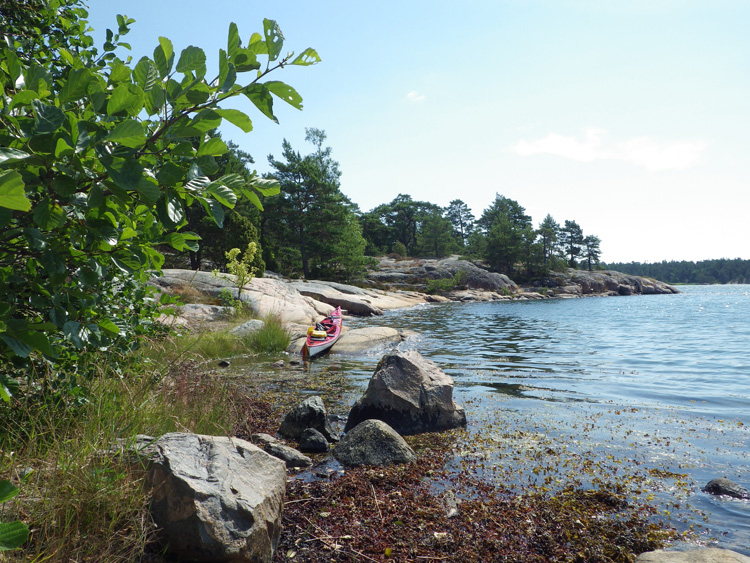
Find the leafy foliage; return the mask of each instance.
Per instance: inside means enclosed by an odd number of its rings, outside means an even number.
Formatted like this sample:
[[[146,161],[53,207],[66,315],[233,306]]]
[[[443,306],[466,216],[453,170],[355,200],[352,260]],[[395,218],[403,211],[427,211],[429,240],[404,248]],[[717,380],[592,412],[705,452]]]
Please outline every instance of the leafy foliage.
[[[242,196],[261,207],[259,196],[279,192],[275,182],[232,173],[210,178],[217,169],[216,159],[228,152],[226,142],[211,134],[225,119],[247,133],[253,127],[249,116],[224,104],[238,96],[248,97],[262,114],[275,121],[273,102],[275,96],[301,110],[302,100],[293,88],[277,81],[263,81],[269,73],[289,65],[312,65],[320,60],[314,49],[282,55],[283,37],[275,21],[265,19],[263,33],[255,33],[243,47],[236,24],[229,25],[227,49],[218,51],[218,75],[209,77],[204,50],[192,45],[177,53],[169,39],[160,36],[152,57],[122,60],[116,52],[130,47],[122,41],[134,20],[118,15],[116,33],[109,29],[102,53],[93,46],[81,0],[58,0],[49,3],[12,1],[3,8],[3,37],[0,46],[0,79],[4,94],[0,102],[0,289],[0,357],[21,367],[31,360],[43,360],[48,366],[75,365],[80,349],[105,349],[150,330],[157,305],[143,285],[151,271],[158,271],[165,260],[156,247],[165,244],[177,251],[197,250],[199,236],[187,230],[187,207],[199,204],[219,227],[224,223],[226,208],[232,209]],[[7,400],[14,383],[3,375],[0,394]]]
[[[16,549],[25,543],[29,534],[28,526],[22,522],[17,521],[11,522],[0,522],[0,551]],[[15,496],[18,492],[18,488],[9,481],[3,479],[0,483],[0,505]]]

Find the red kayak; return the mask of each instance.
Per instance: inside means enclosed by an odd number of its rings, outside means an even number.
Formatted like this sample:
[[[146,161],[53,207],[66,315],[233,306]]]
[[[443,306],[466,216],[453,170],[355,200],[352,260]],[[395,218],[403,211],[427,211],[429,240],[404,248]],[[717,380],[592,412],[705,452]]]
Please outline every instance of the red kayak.
[[[340,305],[328,316],[314,326],[308,329],[306,341],[302,349],[302,354],[304,359],[310,359],[321,356],[330,350],[341,334],[343,323]]]

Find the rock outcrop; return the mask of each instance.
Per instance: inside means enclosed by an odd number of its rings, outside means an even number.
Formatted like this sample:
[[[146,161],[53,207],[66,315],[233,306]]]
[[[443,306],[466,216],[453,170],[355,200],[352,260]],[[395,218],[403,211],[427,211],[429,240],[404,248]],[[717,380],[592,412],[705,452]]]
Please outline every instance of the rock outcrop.
[[[424,287],[428,280],[444,279],[453,278],[458,272],[463,271],[466,278],[466,288],[479,290],[503,292],[515,292],[518,288],[517,284],[505,275],[489,271],[471,262],[461,259],[456,255],[442,259],[422,259],[414,258],[398,260],[387,256],[381,257],[376,270],[367,273],[367,280],[373,284],[387,284],[393,287],[408,288]]]
[[[383,357],[377,366],[364,395],[355,404],[350,411],[345,431],[349,431],[361,422],[368,419],[378,419],[387,423],[399,433],[405,435],[444,430],[464,426],[466,422],[465,410],[453,401],[453,380],[447,375],[432,361],[424,358],[416,351],[390,353]]]
[[[169,552],[180,559],[194,561],[271,562],[279,538],[286,479],[285,464],[245,440],[183,433],[169,433],[138,450],[138,455],[146,461],[147,482],[153,490],[151,508],[152,517]]]
[[[596,271],[585,271],[569,269],[565,272],[553,272],[545,279],[535,283],[535,287],[548,287],[548,295],[557,297],[572,296],[600,295],[623,296],[629,295],[672,294],[680,292],[672,286],[654,279],[630,275],[608,270]]]
[[[333,450],[334,457],[342,464],[351,467],[363,465],[377,466],[409,463],[416,460],[416,455],[412,449],[398,433],[386,423],[380,420],[367,420],[359,424],[346,434],[339,444]]]

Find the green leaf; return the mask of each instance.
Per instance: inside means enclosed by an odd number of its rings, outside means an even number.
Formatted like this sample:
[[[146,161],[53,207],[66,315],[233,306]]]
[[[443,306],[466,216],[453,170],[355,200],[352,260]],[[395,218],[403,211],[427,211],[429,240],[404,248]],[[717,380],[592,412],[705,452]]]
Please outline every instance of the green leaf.
[[[58,205],[51,202],[49,198],[45,198],[35,206],[33,216],[34,222],[44,230],[51,230],[62,226],[65,222],[65,214],[62,208]]]
[[[107,169],[110,176],[117,186],[125,190],[131,191],[138,189],[141,180],[143,176],[143,168],[137,160],[133,159],[118,159],[113,159],[113,162]]]
[[[27,540],[29,533],[29,529],[27,525],[19,521],[7,523],[0,523],[0,551],[16,549],[22,546]]]
[[[220,59],[219,63],[220,67],[219,78],[218,82],[219,86],[219,91],[223,93],[230,91],[236,82],[236,70],[234,65],[232,64],[224,51],[220,49]]]
[[[18,487],[14,486],[10,481],[6,480],[0,480],[0,504],[6,502],[17,495],[19,491]]]
[[[32,353],[32,348],[19,340],[16,339],[5,334],[0,334],[0,338],[12,349],[15,354],[22,358],[26,358]]]
[[[237,50],[241,45],[241,41],[237,25],[232,21],[229,26],[227,46],[227,52],[230,57],[234,56]]]
[[[117,124],[105,139],[112,142],[116,142],[131,148],[140,148],[145,142],[145,131],[142,123],[133,119],[128,119]]]
[[[182,168],[171,162],[168,161],[163,164],[156,176],[157,180],[161,185],[170,186],[174,186],[185,179],[186,171]]]
[[[158,114],[165,104],[166,98],[164,90],[160,87],[156,87],[151,89],[145,93],[144,102],[144,106],[149,116]]]
[[[270,81],[263,84],[270,92],[297,109],[302,110],[303,106],[302,101],[302,97],[298,94],[294,88],[280,81]]]
[[[295,65],[304,66],[308,66],[316,64],[322,61],[316,50],[311,48],[308,48],[295,58],[290,64]]]
[[[63,103],[78,100],[87,95],[89,84],[95,79],[93,73],[87,68],[80,68],[71,70],[66,81],[64,83],[60,93],[60,102]]]
[[[0,172],[0,206],[9,209],[21,211],[29,211],[31,208],[31,202],[26,198],[25,191],[25,186],[20,174],[12,169],[8,171]]]
[[[170,194],[167,198],[166,210],[169,220],[175,225],[179,225],[185,218],[185,211],[180,198],[173,194]]]
[[[212,182],[206,189],[207,192],[214,196],[215,199],[227,207],[232,208],[235,206],[237,198],[236,194],[232,189],[217,182]]]
[[[283,43],[284,37],[276,21],[268,19],[264,19],[264,29],[265,41],[268,52],[269,61],[275,61],[278,57],[283,47]]]
[[[34,109],[34,135],[43,135],[55,132],[65,121],[65,113],[57,107],[48,105],[39,100],[33,100],[32,105]]]
[[[243,132],[248,133],[253,130],[252,122],[248,115],[241,111],[234,109],[216,109],[215,112],[228,121],[242,130]]]
[[[214,200],[207,200],[203,199],[201,202],[209,215],[211,216],[218,227],[222,229],[225,215],[223,207],[218,201]]]
[[[9,106],[9,110],[14,109],[18,105],[28,105],[34,100],[38,99],[38,94],[32,90],[23,90],[13,96],[12,101]]]
[[[269,90],[262,84],[255,83],[248,86],[241,91],[262,113],[278,124],[278,120],[273,113],[273,99]]]
[[[107,106],[107,115],[113,115],[124,112],[131,116],[135,116],[144,108],[144,93],[138,85],[129,83],[117,86],[113,91],[109,99]]]
[[[39,331],[35,331],[33,332],[19,332],[15,333],[17,340],[22,342],[32,350],[36,350],[51,358],[56,358],[57,354],[52,347],[46,334]]]
[[[79,322],[75,321],[68,321],[63,326],[63,332],[66,338],[78,349],[82,349],[89,340],[89,332],[87,328]]]
[[[106,331],[111,333],[117,335],[123,334],[118,326],[111,318],[105,318],[98,321],[97,324],[98,326]]]
[[[131,73],[130,68],[123,63],[119,63],[114,65],[110,71],[109,80],[110,84],[127,81],[130,79]]]
[[[152,206],[159,198],[161,192],[158,185],[148,178],[142,177],[135,188],[143,201],[145,203]]]
[[[199,82],[185,91],[185,96],[189,102],[195,105],[203,104],[209,99],[211,92],[208,86],[204,82]]]
[[[56,159],[61,159],[73,155],[75,151],[63,138],[58,138],[56,143],[55,148],[54,154]]]
[[[161,78],[163,78],[170,73],[174,59],[173,47],[171,41],[164,37],[159,37],[159,41],[160,45],[155,48],[154,53],[154,61]]]
[[[242,192],[258,210],[263,211],[264,209],[262,204],[260,200],[257,195],[251,190],[243,189]]]
[[[202,132],[207,132],[220,126],[222,118],[218,111],[213,109],[205,109],[200,112],[190,121],[189,125],[190,127]]]
[[[185,250],[185,240],[183,236],[179,233],[174,232],[165,236],[164,242],[170,245],[176,250],[181,251]]]
[[[140,59],[133,72],[133,76],[135,81],[141,88],[145,92],[149,92],[154,86],[159,78],[159,71],[153,62],[146,57]]]
[[[1,166],[7,163],[12,163],[29,158],[31,155],[23,151],[16,149],[8,147],[0,147],[0,166]]]
[[[230,173],[222,176],[218,181],[219,182],[233,190],[237,190],[241,189],[245,186],[246,182],[244,178],[240,174],[234,173]]]
[[[224,154],[228,151],[228,148],[221,138],[217,137],[211,137],[198,148],[197,156],[220,156]]]
[[[265,196],[271,196],[276,195],[280,193],[280,185],[278,180],[272,178],[268,179],[262,178],[254,178],[250,183],[252,187]]]
[[[180,58],[175,68],[176,72],[186,73],[194,71],[198,77],[204,76],[206,71],[206,57],[204,52],[201,48],[193,46],[189,46],[181,52]]]

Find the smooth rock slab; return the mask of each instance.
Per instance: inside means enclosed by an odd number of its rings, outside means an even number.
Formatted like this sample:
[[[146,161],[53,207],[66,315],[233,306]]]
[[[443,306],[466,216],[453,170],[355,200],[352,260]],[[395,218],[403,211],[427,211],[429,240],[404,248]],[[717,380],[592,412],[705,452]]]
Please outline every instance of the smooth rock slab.
[[[351,409],[345,431],[349,431],[365,419],[378,419],[387,423],[400,434],[407,435],[451,429],[466,425],[465,410],[453,401],[453,380],[433,362],[423,357],[416,351],[390,353],[383,357],[376,368],[365,393]]]
[[[183,433],[169,433],[137,451],[146,462],[147,482],[152,489],[151,513],[169,553],[183,560],[210,562],[239,562],[270,563],[279,539],[286,482],[285,464],[245,440]]]
[[[351,467],[363,465],[378,466],[406,463],[416,461],[416,455],[412,449],[396,431],[383,421],[377,420],[366,420],[351,430],[333,450],[333,455],[340,463]]]
[[[750,558],[733,551],[714,548],[702,548],[681,552],[659,550],[645,553],[638,556],[635,561],[637,563],[750,563]]]

